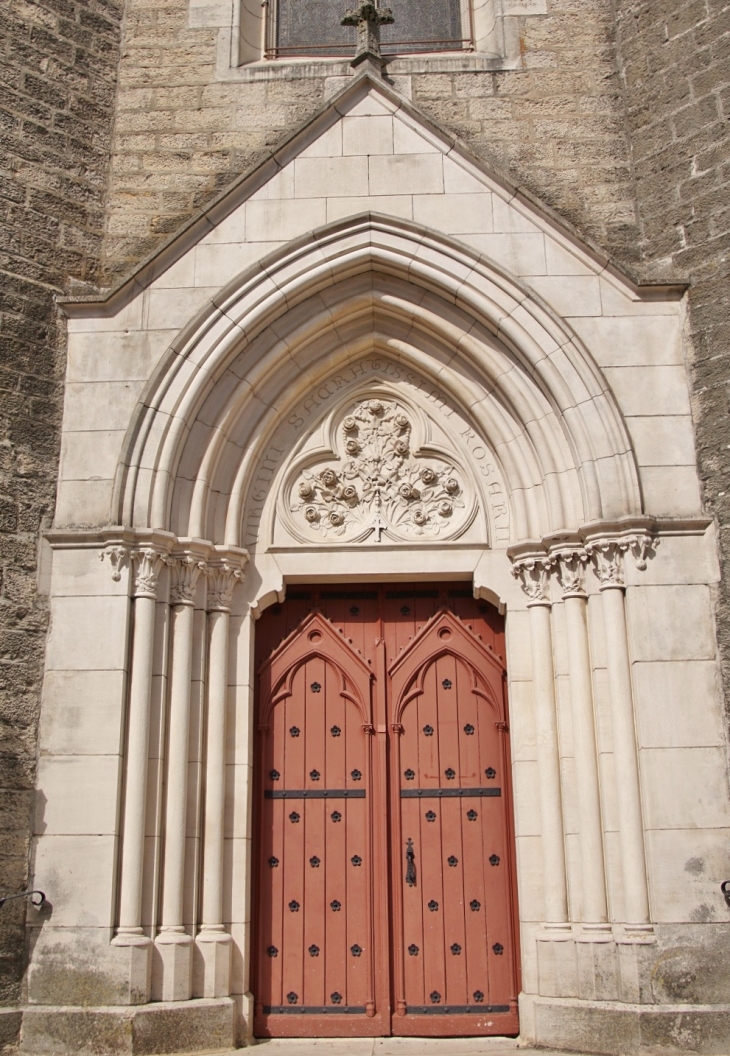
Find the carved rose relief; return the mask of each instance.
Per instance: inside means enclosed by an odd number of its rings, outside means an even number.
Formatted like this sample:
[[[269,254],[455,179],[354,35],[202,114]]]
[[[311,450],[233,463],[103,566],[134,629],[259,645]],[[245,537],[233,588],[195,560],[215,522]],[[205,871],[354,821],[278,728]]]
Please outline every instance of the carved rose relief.
[[[392,538],[434,538],[455,535],[464,524],[466,506],[462,476],[453,464],[439,458],[415,456],[411,448],[412,424],[407,414],[394,402],[368,398],[343,418],[337,430],[338,461],[315,470],[305,471],[295,480],[290,496],[290,509],[298,523],[321,538],[374,536],[379,542],[384,531]]]

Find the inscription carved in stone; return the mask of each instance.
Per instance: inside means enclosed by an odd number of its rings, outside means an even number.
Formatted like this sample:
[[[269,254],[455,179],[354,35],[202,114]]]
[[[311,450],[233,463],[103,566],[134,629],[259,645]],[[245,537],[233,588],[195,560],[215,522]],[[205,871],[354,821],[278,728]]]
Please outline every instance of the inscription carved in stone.
[[[383,532],[395,539],[446,538],[455,536],[464,526],[466,506],[463,476],[453,463],[441,458],[414,453],[411,446],[413,422],[394,400],[366,399],[343,418],[337,429],[338,460],[317,468],[303,471],[294,482],[290,494],[290,508],[301,528],[322,537],[373,538],[380,542]]]

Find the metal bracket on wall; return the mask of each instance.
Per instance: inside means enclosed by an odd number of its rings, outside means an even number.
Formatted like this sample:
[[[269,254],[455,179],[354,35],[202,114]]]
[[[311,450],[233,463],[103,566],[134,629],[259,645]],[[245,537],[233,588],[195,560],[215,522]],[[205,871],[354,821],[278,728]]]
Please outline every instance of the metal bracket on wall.
[[[722,892],[725,899],[727,905],[730,907],[730,880],[726,880],[721,883],[720,888]]]
[[[45,894],[39,890],[30,890],[19,894],[4,896],[0,897],[0,909],[4,906],[6,902],[26,897],[30,897],[32,904],[37,908],[42,907],[47,901]],[[36,901],[33,897],[35,895],[39,895],[39,900]]]

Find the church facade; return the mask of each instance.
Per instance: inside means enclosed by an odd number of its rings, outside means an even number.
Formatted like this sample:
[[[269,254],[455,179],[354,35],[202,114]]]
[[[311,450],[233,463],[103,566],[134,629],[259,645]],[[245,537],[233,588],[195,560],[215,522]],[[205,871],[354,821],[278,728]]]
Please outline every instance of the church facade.
[[[32,1053],[211,1051],[263,1037],[519,1035],[526,1044],[588,1052],[721,1052],[730,1037],[730,982],[724,962],[730,915],[724,895],[730,824],[724,684],[723,516],[713,510],[697,366],[704,261],[679,268],[670,253],[642,265],[652,223],[641,201],[641,147],[627,139],[633,53],[626,20],[589,6],[584,26],[569,2],[417,5],[420,15],[363,4],[344,31],[331,3],[204,5],[127,5],[99,262],[107,278],[59,296],[66,359],[53,520],[42,532],[40,584],[48,613],[26,878],[49,902],[26,913],[21,980],[5,1015],[7,1038]]]

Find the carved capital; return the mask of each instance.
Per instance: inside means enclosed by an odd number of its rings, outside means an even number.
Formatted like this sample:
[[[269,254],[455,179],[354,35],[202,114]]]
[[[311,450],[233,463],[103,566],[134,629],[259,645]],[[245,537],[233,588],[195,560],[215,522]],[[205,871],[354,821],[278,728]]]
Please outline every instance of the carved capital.
[[[627,537],[627,541],[634,558],[637,569],[643,572],[647,567],[647,555],[659,545],[659,539],[647,533],[638,533]]]
[[[628,540],[598,540],[587,544],[586,550],[594,562],[594,571],[600,582],[600,590],[611,589],[623,589],[625,585],[623,562],[624,554],[629,547]]]
[[[112,578],[115,582],[119,582],[121,578],[122,568],[129,562],[130,556],[130,547],[123,544],[111,544],[101,551],[99,556],[101,561],[108,559],[112,569]]]
[[[542,557],[528,557],[515,560],[512,566],[511,573],[519,582],[522,589],[529,599],[528,606],[537,605],[550,605],[549,580],[551,563],[547,556]]]
[[[200,574],[206,571],[206,565],[199,555],[189,552],[181,554],[174,554],[170,562],[172,574],[172,580],[170,592],[170,604],[193,606],[197,584]]]
[[[133,598],[145,597],[156,600],[159,574],[164,564],[169,560],[166,552],[152,546],[146,546],[132,549],[131,556],[133,564]]]
[[[562,589],[563,597],[578,596],[585,596],[584,581],[584,567],[590,558],[584,548],[567,548],[553,552],[550,556],[550,563],[557,568],[560,584]]]
[[[659,543],[649,533],[636,533],[613,537],[593,539],[586,544],[586,551],[594,561],[594,570],[600,581],[600,590],[625,588],[624,573],[624,556],[630,552],[633,556],[637,568],[642,571],[647,568],[647,553]]]
[[[208,612],[230,612],[235,585],[243,580],[245,567],[249,556],[245,549],[234,552],[222,553],[217,557],[209,562],[207,569],[208,583]]]

